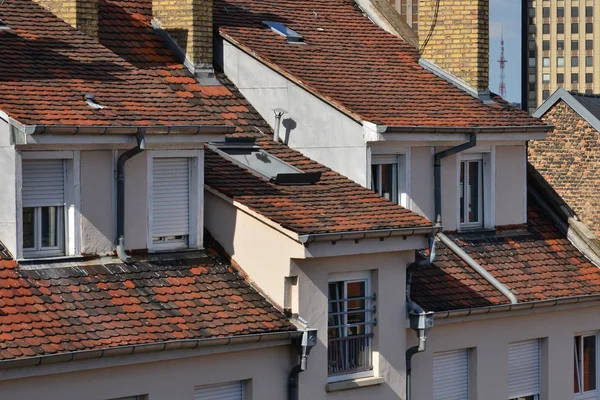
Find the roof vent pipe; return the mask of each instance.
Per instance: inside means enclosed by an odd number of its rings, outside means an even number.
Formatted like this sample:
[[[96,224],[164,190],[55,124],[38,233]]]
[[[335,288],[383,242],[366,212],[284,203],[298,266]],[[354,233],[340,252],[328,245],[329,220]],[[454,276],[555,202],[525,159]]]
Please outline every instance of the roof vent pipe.
[[[275,119],[274,140],[275,142],[279,142],[279,137],[281,121],[282,116],[287,113],[287,111],[283,109],[279,108],[274,108],[273,111],[275,115]]]
[[[125,253],[124,244],[124,229],[125,207],[125,162],[145,150],[146,146],[145,139],[145,131],[143,128],[137,136],[137,143],[136,147],[130,149],[119,156],[117,163],[117,245],[117,255],[121,261],[127,264],[133,263],[133,259]]]

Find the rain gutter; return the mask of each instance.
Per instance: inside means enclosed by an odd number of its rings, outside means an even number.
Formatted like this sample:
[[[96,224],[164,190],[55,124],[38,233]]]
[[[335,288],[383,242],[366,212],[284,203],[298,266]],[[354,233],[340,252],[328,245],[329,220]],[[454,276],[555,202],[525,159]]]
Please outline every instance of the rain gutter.
[[[495,134],[502,133],[528,133],[533,132],[546,133],[552,131],[555,127],[548,125],[516,126],[508,126],[502,127],[498,126],[484,127],[470,127],[466,126],[460,127],[436,127],[414,126],[395,126],[377,125],[377,129],[379,133],[426,133],[455,134],[466,133],[470,134],[491,133]]]
[[[16,359],[4,360],[0,361],[0,369],[31,367],[62,362],[96,359],[113,356],[123,356],[137,354],[160,352],[168,350],[196,349],[201,347],[234,345],[235,344],[256,343],[268,341],[287,340],[295,339],[301,337],[303,333],[302,331],[291,331],[289,332],[279,332],[226,337],[222,338],[187,339],[145,344],[139,344],[115,347],[99,350],[88,350]]]
[[[558,299],[544,300],[529,302],[523,302],[516,304],[510,304],[482,307],[444,311],[440,311],[434,312],[434,319],[445,319],[453,317],[464,317],[504,312],[527,310],[564,305],[573,305],[597,301],[600,302],[600,294],[594,294],[594,295],[571,297],[567,297]]]
[[[360,240],[371,238],[387,238],[395,236],[401,236],[405,237],[409,236],[420,235],[435,234],[442,231],[442,226],[427,226],[429,227],[405,228],[356,231],[351,231],[330,233],[326,233],[299,235],[298,240],[303,244],[309,244],[318,241]]]
[[[14,124],[27,134],[50,134],[65,135],[88,134],[92,135],[121,134],[139,134],[143,129],[146,135],[162,135],[173,134],[186,135],[209,134],[224,134],[233,133],[237,127],[230,125],[177,125],[155,126],[79,126],[57,125],[30,125]]]

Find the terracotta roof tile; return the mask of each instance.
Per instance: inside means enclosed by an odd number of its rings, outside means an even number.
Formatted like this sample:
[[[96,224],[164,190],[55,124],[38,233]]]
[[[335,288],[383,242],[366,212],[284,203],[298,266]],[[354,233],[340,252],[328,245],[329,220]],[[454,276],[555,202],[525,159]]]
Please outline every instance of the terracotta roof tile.
[[[527,302],[567,297],[591,295],[600,293],[600,269],[594,265],[578,251],[536,203],[531,197],[528,201],[528,224],[520,229],[498,230],[496,234],[458,234],[452,236],[453,240],[468,254],[515,294],[519,302]],[[428,310],[441,311],[497,305],[511,303],[503,295],[446,247],[439,243],[438,255],[433,266],[414,268],[411,296],[416,302]]]
[[[238,271],[214,256],[200,253],[191,258],[142,262],[133,265],[88,263],[79,266],[52,269],[24,270],[8,257],[0,258],[0,283],[11,288],[0,292],[0,360],[46,355],[81,350],[96,350],[119,346],[187,339],[198,339],[295,330],[294,326],[241,277]]]
[[[543,125],[540,121],[503,101],[487,105],[421,67],[418,63],[419,54],[415,49],[401,39],[385,32],[363,15],[352,0],[214,0],[215,21],[222,35],[255,57],[273,67],[297,83],[359,119],[390,126],[433,126],[437,127],[514,126]],[[263,24],[265,20],[278,21],[302,35],[306,44],[290,44],[282,37]]]

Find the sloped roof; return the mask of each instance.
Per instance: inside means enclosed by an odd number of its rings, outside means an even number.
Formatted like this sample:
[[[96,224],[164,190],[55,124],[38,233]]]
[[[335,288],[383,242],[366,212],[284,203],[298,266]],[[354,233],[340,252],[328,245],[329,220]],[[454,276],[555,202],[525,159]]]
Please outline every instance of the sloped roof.
[[[418,63],[419,54],[411,45],[379,28],[363,15],[351,0],[214,0],[215,21],[223,37],[251,55],[275,69],[293,81],[357,119],[390,126],[456,127],[535,126],[544,127],[543,123],[524,112],[504,102],[487,105],[423,68]],[[272,31],[261,21],[277,21],[292,29],[304,37],[306,44],[288,44],[285,38]]]
[[[559,87],[549,98],[540,105],[532,115],[538,118],[543,118],[546,113],[560,101],[563,101],[598,131],[600,132],[600,95],[592,94],[584,94],[572,91],[568,91],[561,87]]]
[[[242,335],[291,331],[297,329],[288,320],[243,279],[239,272],[219,258],[208,253],[200,253],[177,259],[167,259],[141,262],[134,265],[114,264],[91,261],[72,267],[27,270],[21,269],[0,244],[0,251],[4,251],[0,261],[0,361],[80,351],[107,349],[122,346],[183,340],[238,336]]]
[[[99,1],[100,23],[100,43],[73,28],[33,1],[29,0],[12,0],[0,6],[0,17],[10,29],[0,31],[0,53],[4,57],[0,67],[0,110],[25,125],[111,126],[231,125],[232,114],[228,108],[235,105],[226,103],[232,96],[224,87],[200,87],[153,32],[147,15],[133,11],[139,2],[111,2],[104,0]],[[99,105],[107,106],[101,110],[92,109],[83,97],[87,94],[94,94]],[[121,7],[124,3],[131,7],[127,9]]]
[[[310,234],[389,229],[432,228],[432,222],[423,217],[384,198],[282,144],[275,143],[270,135],[257,139],[257,144],[271,154],[305,172],[322,172],[321,180],[317,184],[283,186],[268,182],[243,169],[210,150],[205,154],[205,183],[209,186],[298,234]]]
[[[481,265],[516,296],[519,302],[531,302],[552,299],[600,294],[600,269],[591,263],[567,238],[556,226],[533,199],[528,199],[528,225],[505,229],[500,229],[494,234],[458,234],[451,237],[465,252]],[[446,247],[439,243],[438,256],[432,266],[414,268],[411,290],[411,297],[421,306],[432,311],[445,311],[508,304],[509,300]]]

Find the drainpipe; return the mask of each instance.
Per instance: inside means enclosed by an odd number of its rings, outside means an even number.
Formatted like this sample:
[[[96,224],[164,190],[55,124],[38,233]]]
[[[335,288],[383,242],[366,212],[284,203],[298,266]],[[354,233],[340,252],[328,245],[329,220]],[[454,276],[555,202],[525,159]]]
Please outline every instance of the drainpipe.
[[[300,359],[300,363],[293,368],[290,373],[288,379],[288,400],[298,400],[299,388],[299,374],[307,369],[307,359],[311,350],[317,343],[317,329],[304,329],[302,333],[302,337],[297,341],[298,355]]]
[[[125,162],[145,150],[146,146],[145,139],[145,131],[141,130],[137,137],[137,143],[136,147],[130,149],[119,156],[117,164],[117,255],[121,261],[127,264],[133,263],[133,259],[125,253],[124,246],[124,234],[125,190]]]
[[[434,190],[435,212],[435,222],[436,226],[441,226],[442,222],[441,219],[441,159],[461,152],[476,146],[476,134],[470,134],[470,141],[446,150],[439,152],[434,155]]]
[[[433,312],[426,312],[416,303],[410,298],[410,292],[412,276],[409,272],[407,278],[407,292],[406,299],[410,324],[411,328],[416,331],[418,339],[418,345],[410,348],[406,352],[406,400],[410,400],[412,393],[411,384],[412,386],[412,357],[416,354],[425,351],[428,332],[434,325]]]

